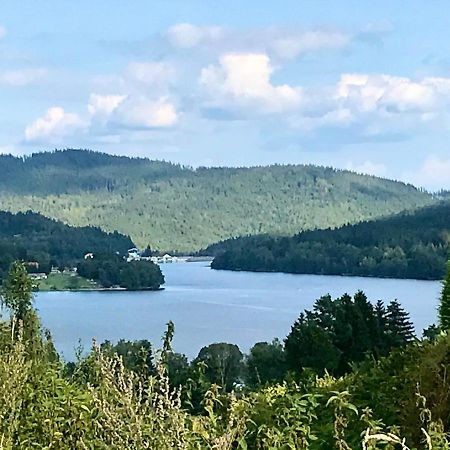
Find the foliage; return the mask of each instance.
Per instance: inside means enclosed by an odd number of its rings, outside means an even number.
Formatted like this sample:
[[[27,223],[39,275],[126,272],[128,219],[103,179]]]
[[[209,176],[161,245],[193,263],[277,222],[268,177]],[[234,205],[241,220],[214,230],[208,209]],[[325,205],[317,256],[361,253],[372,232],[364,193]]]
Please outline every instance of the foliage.
[[[271,343],[263,342],[256,343],[250,350],[245,362],[246,370],[245,378],[246,384],[252,387],[260,386],[269,383],[281,382],[285,377],[287,369],[284,349],[282,344],[278,339],[274,339]]]
[[[293,326],[285,341],[286,359],[289,368],[299,373],[306,368],[310,368],[320,374],[327,372],[339,375],[348,372],[353,363],[364,360],[369,355],[378,356],[387,355],[392,348],[404,346],[414,338],[413,327],[408,315],[394,299],[385,309],[382,301],[373,307],[363,292],[357,292],[353,298],[346,294],[339,298],[334,300],[328,295],[320,298],[314,303],[313,310],[302,313]]]
[[[440,327],[445,330],[450,330],[450,263],[449,263],[446,277],[443,283],[439,307],[438,312]]]
[[[100,351],[112,358],[116,355],[121,357],[123,365],[128,369],[140,375],[151,374],[155,374],[156,370],[154,362],[154,358],[151,344],[148,340],[128,341],[121,339],[114,345],[109,341],[103,342],[100,346]]]
[[[56,356],[51,341],[42,331],[34,311],[30,307],[27,321],[0,322],[0,449],[11,450],[20,448],[73,450],[100,449],[216,450],[353,449],[418,449],[449,450],[447,434],[450,430],[450,381],[447,375],[450,365],[450,335],[442,333],[434,340],[417,341],[396,349],[391,355],[374,360],[366,359],[341,378],[306,376],[299,382],[285,380],[255,389],[229,393],[210,383],[195,414],[186,410],[181,399],[190,388],[189,380],[171,384],[175,374],[186,373],[186,359],[172,353],[171,345],[174,329],[171,322],[165,335],[162,352],[153,352],[148,341],[109,343],[93,347],[92,352],[74,364],[70,372]],[[218,378],[225,383],[239,378],[228,368],[240,366],[242,355],[235,346],[217,344],[202,349],[198,359],[212,365],[211,382]],[[368,305],[361,293],[351,299],[347,297],[333,301],[325,297],[316,304],[312,314],[318,314],[317,323],[333,323],[332,309],[338,318],[343,311],[354,320]],[[260,368],[281,360],[281,343],[276,342],[256,344],[246,361]],[[20,287],[21,277],[14,277],[15,270],[27,275],[18,265],[12,268],[8,288],[13,292],[31,291]],[[382,317],[390,321],[387,307]]]
[[[164,282],[164,277],[158,265],[146,260],[126,262],[120,255],[99,253],[93,255],[93,257],[79,262],[77,266],[77,273],[83,277],[97,281],[105,288],[118,287],[122,287],[129,290],[152,289],[158,289]]]
[[[26,268],[24,264],[20,262],[14,262],[10,268],[7,276],[3,284],[1,299],[4,306],[9,309],[13,318],[19,321],[24,321],[27,314],[32,309],[33,287],[32,281],[28,276]]]
[[[211,268],[218,269],[260,271],[278,271],[292,273],[369,276],[401,278],[434,279],[442,279],[450,252],[450,203],[447,201],[434,206],[424,208],[412,213],[401,214],[388,218],[344,226],[338,229],[307,231],[292,237],[279,237],[266,235],[233,239],[209,247],[201,253],[216,255]]]
[[[128,249],[135,246],[129,238],[116,232],[112,233],[106,233],[95,227],[84,227],[80,228],[72,227],[31,212],[13,214],[0,211],[0,282],[8,270],[11,263],[16,260],[21,260],[29,263],[26,268],[30,272],[49,272],[52,266],[63,268],[75,266],[78,261],[88,252],[104,252],[125,254]]]
[[[205,373],[206,379],[212,384],[216,384],[222,387],[227,391],[231,391],[235,384],[239,381],[239,377],[241,370],[243,355],[237,346],[233,344],[223,343],[215,343],[201,349],[193,364],[197,364],[201,362],[205,364],[206,368]]]
[[[137,158],[120,157],[83,150],[65,150],[46,153],[39,153],[23,158],[0,156],[0,200],[3,209],[15,212],[32,210],[77,226],[95,225],[107,231],[116,230],[130,236],[137,245],[163,251],[193,252],[225,238],[263,233],[291,235],[302,230],[333,227],[388,215],[407,209],[414,209],[431,203],[435,200],[428,194],[406,184],[324,167],[295,165],[245,168],[199,168],[195,170],[164,162]]]

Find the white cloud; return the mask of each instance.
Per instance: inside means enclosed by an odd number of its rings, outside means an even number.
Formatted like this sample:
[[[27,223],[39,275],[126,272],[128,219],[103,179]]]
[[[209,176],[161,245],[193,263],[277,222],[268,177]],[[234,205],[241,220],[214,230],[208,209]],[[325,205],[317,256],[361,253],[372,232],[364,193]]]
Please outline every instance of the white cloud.
[[[434,106],[445,84],[443,79],[437,81],[431,78],[426,78],[417,82],[405,77],[401,77],[386,75],[348,74],[343,74],[338,82],[336,90],[336,98],[353,104],[358,109],[365,112],[384,109],[387,112],[401,112],[423,110],[428,110]]]
[[[133,62],[129,64],[125,72],[125,78],[147,84],[168,84],[174,80],[175,72],[172,66],[165,62]]]
[[[381,163],[375,163],[369,160],[367,160],[360,164],[355,164],[351,162],[348,163],[346,168],[354,172],[382,177],[386,176],[387,172],[387,169],[385,165]]]
[[[113,113],[117,108],[125,99],[127,95],[107,95],[91,94],[87,108],[89,113],[94,116],[98,115],[103,116],[107,116]]]
[[[211,96],[212,103],[223,104],[235,104],[254,108],[254,112],[279,112],[295,108],[300,104],[302,91],[285,84],[281,85],[273,85],[269,79],[274,70],[267,55],[260,53],[226,53],[220,59],[220,66],[211,65],[201,70],[200,83],[205,86]]]
[[[441,158],[436,156],[429,156],[423,163],[415,172],[410,171],[405,173],[402,178],[417,186],[424,187],[431,190],[450,189],[450,159]]]
[[[114,118],[121,124],[132,127],[155,128],[166,128],[175,125],[178,121],[178,114],[176,108],[168,99],[162,97],[156,100],[150,100],[145,98],[135,99],[130,99],[122,104]]]
[[[0,84],[4,84],[12,86],[24,86],[35,82],[41,79],[47,75],[47,70],[43,68],[38,68],[34,69],[29,69],[15,70],[7,71],[0,73]]]
[[[325,49],[338,49],[346,46],[350,43],[352,36],[344,31],[323,29],[298,30],[280,27],[270,27],[241,30],[216,26],[198,26],[188,23],[181,23],[168,28],[167,37],[170,43],[175,47],[187,49],[193,49],[199,47],[209,48],[217,53],[240,52],[267,53],[272,57],[284,59],[293,59],[305,53]]]
[[[293,59],[304,53],[325,49],[342,48],[348,45],[350,41],[350,36],[340,31],[313,30],[295,33],[287,33],[272,40],[269,44],[270,48],[274,51],[276,55],[283,59]]]
[[[5,37],[7,32],[6,33],[6,29],[5,27],[0,25],[0,39],[1,39]]]
[[[385,133],[407,132],[413,128],[439,126],[450,127],[450,118],[448,111],[450,104],[450,78],[440,78],[426,77],[420,80],[383,74],[350,73],[341,75],[339,81],[333,86],[303,90],[301,108],[288,118],[289,123],[295,127],[311,130],[325,126],[344,127],[354,124],[359,126],[359,133],[367,137],[378,135]]]
[[[32,124],[26,127],[25,132],[25,139],[32,142],[36,141],[57,142],[63,137],[86,126],[86,124],[76,113],[69,113],[60,107],[56,106],[49,108],[44,116],[35,120]]]
[[[82,118],[78,114],[66,112],[62,107],[56,107],[49,108],[44,116],[37,119],[25,129],[25,141],[30,142],[61,143],[63,139],[81,131],[94,137],[97,142],[120,143],[125,129],[143,129],[166,128],[174,126],[178,121],[179,115],[174,104],[165,97],[160,97],[154,100],[144,97],[135,97],[123,95],[107,95],[91,94],[87,107],[87,114]]]
[[[204,42],[218,41],[224,35],[224,30],[222,27],[214,26],[207,26],[203,27],[197,26],[187,23],[181,23],[173,26],[168,29],[167,34],[169,40],[174,46],[182,48],[192,48]]]

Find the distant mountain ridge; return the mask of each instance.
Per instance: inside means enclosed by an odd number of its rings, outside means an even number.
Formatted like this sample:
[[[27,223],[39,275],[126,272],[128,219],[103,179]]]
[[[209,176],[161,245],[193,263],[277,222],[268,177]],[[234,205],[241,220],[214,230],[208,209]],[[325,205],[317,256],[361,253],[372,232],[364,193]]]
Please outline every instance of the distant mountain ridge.
[[[443,279],[450,254],[450,201],[444,201],[438,204],[426,207],[412,212],[400,214],[387,218],[345,226],[340,229],[307,231],[292,237],[255,236],[228,240],[209,247],[203,252],[217,256],[212,263],[212,268],[219,269],[257,271],[272,271],[307,274],[374,276],[381,277],[426,279]]]
[[[25,158],[0,155],[0,201],[1,209],[15,212],[31,210],[76,226],[94,225],[108,231],[116,230],[131,237],[137,245],[165,251],[194,252],[213,243],[230,237],[266,233],[282,235],[292,235],[303,230],[333,227],[394,214],[407,209],[414,209],[433,203],[433,196],[407,184],[325,167],[295,165],[242,168],[202,168],[194,169],[162,161],[111,155],[85,150],[62,150],[45,153],[37,153]]]

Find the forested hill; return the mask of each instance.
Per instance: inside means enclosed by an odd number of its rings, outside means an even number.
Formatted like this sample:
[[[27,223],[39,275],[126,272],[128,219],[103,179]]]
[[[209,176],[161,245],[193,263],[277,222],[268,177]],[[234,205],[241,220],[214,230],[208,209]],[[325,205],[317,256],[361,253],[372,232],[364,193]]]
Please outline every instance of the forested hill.
[[[87,252],[104,253],[113,253],[118,252],[125,255],[129,248],[134,246],[129,237],[116,233],[106,233],[98,228],[90,227],[74,228],[31,212],[14,214],[7,212],[0,212],[0,280],[14,260],[23,260],[27,262],[35,262],[39,264],[35,271],[42,272],[48,272],[52,265],[60,267],[75,265]]]
[[[31,210],[76,226],[93,225],[108,231],[116,230],[130,236],[136,244],[142,247],[150,245],[154,250],[192,252],[213,243],[230,237],[263,233],[289,235],[308,229],[335,227],[423,206],[434,202],[431,196],[406,184],[324,167],[297,165],[244,168],[200,168],[195,170],[165,162],[114,156],[83,150],[67,150],[48,153],[38,153],[26,158],[0,157],[0,200],[2,208],[13,212]]]
[[[446,201],[408,214],[400,214],[394,217],[346,226],[333,230],[319,230],[301,233],[291,238],[260,236],[229,240],[209,247],[204,251],[208,254],[217,254],[211,266],[216,269],[262,271],[278,271],[291,273],[370,276],[427,279],[442,279],[445,272],[446,263],[450,256],[450,202]]]

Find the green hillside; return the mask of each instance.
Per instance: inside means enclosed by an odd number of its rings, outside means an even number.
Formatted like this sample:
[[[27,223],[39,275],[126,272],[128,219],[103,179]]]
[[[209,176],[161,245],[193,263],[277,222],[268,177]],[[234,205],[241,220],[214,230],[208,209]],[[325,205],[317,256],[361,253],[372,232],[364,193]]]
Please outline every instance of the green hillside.
[[[333,230],[318,230],[301,233],[293,237],[281,237],[259,236],[228,240],[211,246],[204,253],[217,255],[212,264],[212,268],[221,269],[261,271],[275,271],[312,274],[374,276],[404,278],[433,279],[442,279],[450,252],[450,202],[446,201],[439,204],[423,208],[414,212],[401,214],[388,218],[346,226]]]
[[[0,211],[0,282],[12,262],[16,260],[21,260],[38,263],[33,271],[38,272],[49,272],[52,266],[64,267],[76,265],[87,252],[104,253],[116,253],[125,254],[133,244],[129,237],[116,233],[106,233],[98,228],[90,227],[75,228],[31,212],[13,214],[6,212]]]
[[[0,156],[0,208],[14,212],[32,210],[76,226],[95,225],[107,231],[117,231],[129,235],[137,245],[143,247],[149,244],[153,249],[191,252],[228,237],[263,233],[291,235],[307,229],[334,227],[367,219],[379,217],[427,205],[433,201],[430,195],[406,184],[329,168],[299,165],[240,168],[200,168],[195,170],[164,162],[145,159],[120,157],[82,150],[67,150],[48,153],[40,153],[24,158]]]

